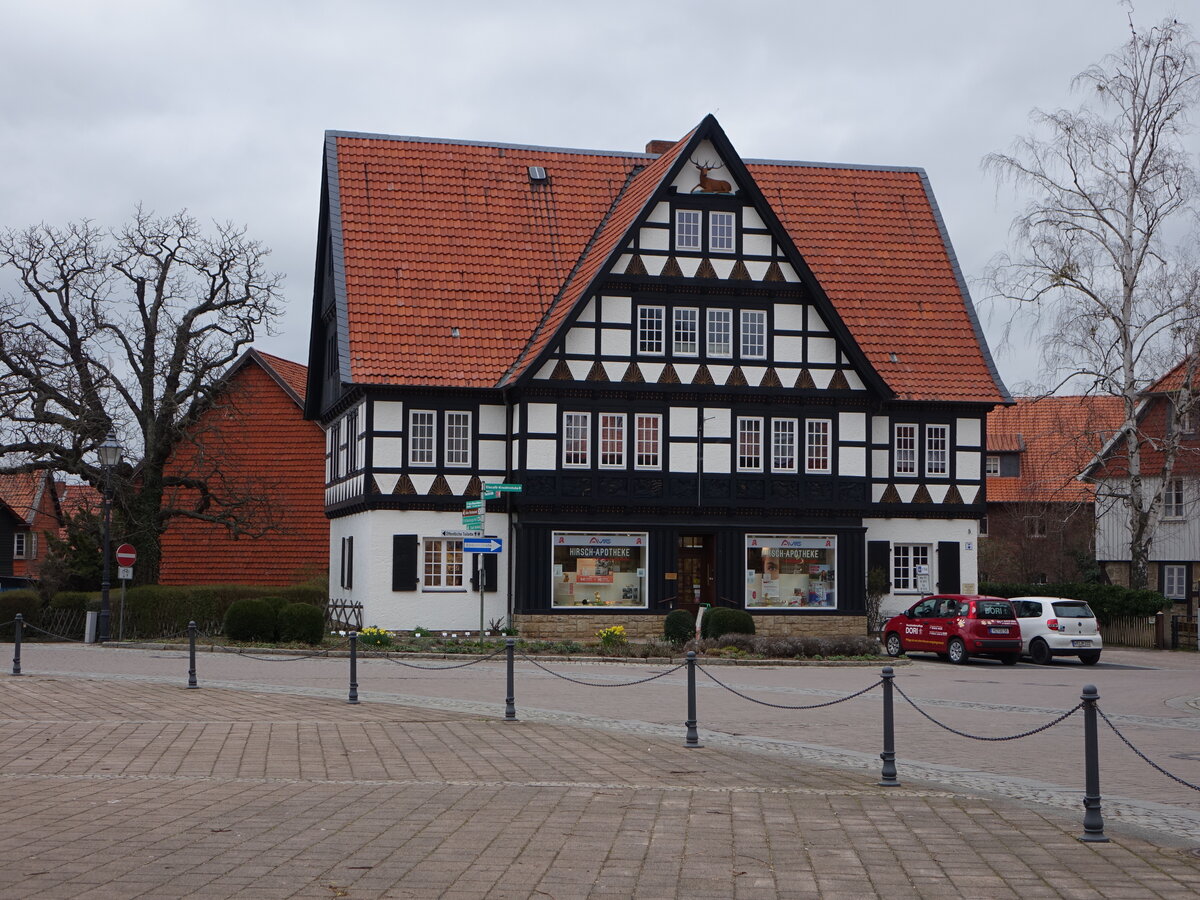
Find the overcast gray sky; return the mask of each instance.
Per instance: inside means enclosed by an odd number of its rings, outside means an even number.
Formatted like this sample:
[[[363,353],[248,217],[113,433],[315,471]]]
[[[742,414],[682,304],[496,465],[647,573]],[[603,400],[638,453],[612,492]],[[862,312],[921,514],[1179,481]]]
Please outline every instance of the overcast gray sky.
[[[937,0],[830,2],[799,0],[607,0],[601,3],[366,0],[311,2],[307,0],[0,0],[0,82],[0,227],[84,219],[119,225],[139,202],[162,215],[185,208],[202,220],[233,220],[273,250],[272,265],[286,274],[286,310],[277,335],[259,341],[261,349],[306,362],[323,132],[328,129],[615,150],[641,150],[651,138],[677,138],[713,111],[742,156],[923,167],[927,170],[1005,381],[1015,391],[1037,376],[1037,362],[1023,343],[1007,348],[1000,341],[1005,312],[988,308],[982,277],[987,261],[1005,245],[1016,200],[980,170],[980,159],[1027,130],[1030,108],[1075,105],[1069,80],[1129,37],[1125,8],[1113,0]],[[1143,28],[1173,14],[1197,24],[1195,0],[1137,0],[1134,20]]]

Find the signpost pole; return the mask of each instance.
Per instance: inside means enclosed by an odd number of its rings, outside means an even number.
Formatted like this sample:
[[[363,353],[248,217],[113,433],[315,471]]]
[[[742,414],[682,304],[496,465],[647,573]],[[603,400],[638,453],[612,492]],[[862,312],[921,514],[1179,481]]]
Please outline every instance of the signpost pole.
[[[484,634],[484,622],[485,612],[484,605],[485,601],[484,592],[485,568],[483,564],[483,554],[474,554],[477,584],[479,592],[479,612],[480,618],[479,639],[482,644]],[[486,500],[481,510],[482,533],[485,537],[487,533],[486,524]]]

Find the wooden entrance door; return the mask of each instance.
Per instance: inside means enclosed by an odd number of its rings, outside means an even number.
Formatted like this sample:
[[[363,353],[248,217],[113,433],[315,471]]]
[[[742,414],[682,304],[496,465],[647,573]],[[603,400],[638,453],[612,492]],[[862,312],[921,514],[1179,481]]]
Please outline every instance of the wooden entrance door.
[[[678,606],[694,611],[703,603],[715,604],[714,539],[713,535],[681,535],[679,539],[677,569]]]

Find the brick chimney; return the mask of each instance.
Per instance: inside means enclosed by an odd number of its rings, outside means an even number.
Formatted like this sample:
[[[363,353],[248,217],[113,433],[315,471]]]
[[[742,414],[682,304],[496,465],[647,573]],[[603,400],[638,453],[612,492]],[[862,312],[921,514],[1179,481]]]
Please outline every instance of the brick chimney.
[[[656,139],[648,142],[645,147],[645,152],[648,154],[660,155],[674,146],[677,141],[669,140],[660,140]]]

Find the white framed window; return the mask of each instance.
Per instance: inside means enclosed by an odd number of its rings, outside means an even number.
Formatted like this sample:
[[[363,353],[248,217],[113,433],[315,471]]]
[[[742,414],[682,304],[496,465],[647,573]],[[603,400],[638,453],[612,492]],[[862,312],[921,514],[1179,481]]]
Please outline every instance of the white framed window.
[[[699,310],[695,308],[674,308],[673,313],[673,351],[675,355],[684,356],[697,356],[699,351]]]
[[[360,465],[358,457],[358,408],[355,409],[346,414],[345,423],[346,445],[346,465],[345,470],[348,475],[358,471]]]
[[[678,209],[676,213],[675,222],[675,248],[681,250],[701,250],[701,213],[697,210]]]
[[[599,414],[599,464],[601,468],[624,468],[626,448],[625,433],[626,418],[624,414],[603,413]]]
[[[331,423],[327,432],[327,449],[326,482],[330,483],[337,480],[340,476],[339,466],[340,458],[339,454],[341,429],[341,420]]]
[[[735,248],[735,216],[733,212],[712,211],[709,217],[709,252],[733,252]]]
[[[665,308],[660,306],[644,306],[638,308],[638,352],[644,354],[663,355],[665,347],[665,323],[666,317]]]
[[[763,434],[763,419],[755,417],[738,417],[737,422],[738,448],[738,471],[751,472],[762,472]]]
[[[411,410],[409,421],[409,464],[415,466],[433,466],[436,462],[436,412],[426,410]]]
[[[590,463],[590,429],[591,419],[590,414],[578,412],[564,412],[563,417],[563,425],[562,460],[564,467],[588,467]]]
[[[999,456],[993,455],[988,455],[985,459],[985,475],[990,476],[1000,476],[1000,461]]]
[[[893,544],[892,590],[897,593],[919,593],[930,588],[930,546],[921,544]]]
[[[772,420],[772,470],[776,472],[797,472],[797,435],[798,423],[796,419],[782,419],[778,418]]]
[[[708,309],[707,314],[707,356],[714,357],[728,358],[732,356],[732,309]]]
[[[14,535],[13,558],[31,560],[37,558],[38,544],[38,534],[30,532],[16,532]]]
[[[806,461],[805,472],[810,473],[831,473],[831,419],[808,419],[806,423]]]
[[[894,475],[915,475],[917,471],[916,457],[917,453],[917,426],[913,424],[896,424],[894,428],[894,451],[893,455]]]
[[[648,533],[597,532],[593,533],[565,532],[552,532],[552,568],[549,573],[552,581],[552,607],[647,607]]]
[[[1164,564],[1162,568],[1163,574],[1163,594],[1166,598],[1177,601],[1187,600],[1187,576],[1188,566],[1180,564]]]
[[[1182,519],[1185,513],[1184,492],[1183,478],[1172,478],[1165,484],[1163,492],[1162,517],[1169,519]]]
[[[446,411],[445,416],[445,438],[444,445],[446,466],[462,467],[471,466],[471,424],[472,416],[469,411]]]
[[[748,359],[766,359],[766,324],[767,318],[765,310],[743,310],[740,317],[741,323],[740,339],[741,357]]]
[[[426,538],[423,543],[423,588],[427,590],[460,591],[465,590],[464,581],[464,560],[462,540],[439,538]]]
[[[635,468],[640,469],[661,469],[662,416],[658,414],[646,414],[640,413],[635,415],[635,438],[636,442],[635,457]]]
[[[926,476],[931,477],[947,477],[949,465],[949,425],[926,425]]]

